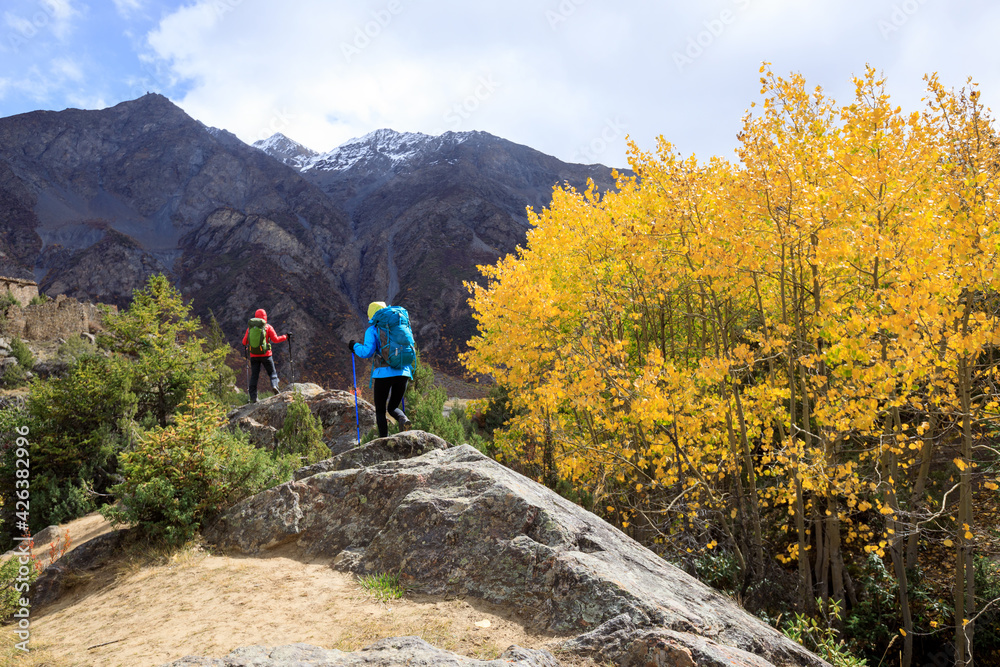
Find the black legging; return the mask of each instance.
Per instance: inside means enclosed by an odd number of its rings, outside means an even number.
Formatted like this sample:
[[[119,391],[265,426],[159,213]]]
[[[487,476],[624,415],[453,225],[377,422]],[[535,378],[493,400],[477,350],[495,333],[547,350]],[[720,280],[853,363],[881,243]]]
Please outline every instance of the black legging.
[[[399,407],[407,387],[409,378],[405,376],[394,376],[392,377],[375,378],[373,382],[374,402],[379,438],[388,437],[387,411],[400,425],[409,420]]]
[[[269,378],[273,391],[278,394],[278,378],[272,357],[251,357],[251,375],[249,379],[248,393],[251,402],[256,402],[258,392],[257,388],[261,367],[262,365]]]

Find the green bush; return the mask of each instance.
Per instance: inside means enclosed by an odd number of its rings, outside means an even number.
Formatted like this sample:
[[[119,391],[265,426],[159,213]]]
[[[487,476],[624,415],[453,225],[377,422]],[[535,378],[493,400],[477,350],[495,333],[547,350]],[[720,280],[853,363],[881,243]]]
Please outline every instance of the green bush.
[[[21,305],[20,301],[13,296],[12,292],[8,289],[5,293],[0,293],[0,313],[5,312],[7,308],[13,305],[20,307]]]
[[[38,305],[43,304],[51,300],[46,294],[40,294],[35,296],[30,300],[29,305]]]
[[[9,364],[4,370],[3,374],[0,378],[4,387],[13,388],[19,387],[25,384],[28,378],[28,372],[24,367],[17,364]]]
[[[47,473],[43,472],[32,481],[31,486],[32,493],[31,506],[33,511],[31,523],[33,533],[43,525],[59,525],[88,514],[97,508],[96,497],[87,490],[87,482],[79,477],[71,479],[58,479]],[[39,513],[44,517],[43,521],[33,521],[33,513]]]
[[[33,382],[23,406],[5,411],[4,422],[27,428],[31,454],[32,490],[30,521],[32,533],[49,525],[75,518],[93,510],[101,494],[106,492],[115,481],[117,454],[132,438],[131,419],[135,412],[135,399],[131,392],[131,380],[121,361],[97,355],[79,360],[66,377]],[[13,454],[8,450],[0,459],[0,545],[9,543],[15,479]]]
[[[878,660],[897,633],[895,629],[901,627],[896,596],[897,585],[893,576],[888,570],[884,561],[875,554],[870,554],[857,574],[859,605],[853,606],[845,624],[845,634],[856,644],[863,647],[869,659]]]
[[[975,627],[975,646],[977,662],[982,661],[982,664],[998,664],[1000,656],[1000,606],[995,604],[990,607],[981,609],[982,615],[977,619]],[[975,579],[976,593],[981,605],[1000,598],[1000,564],[992,560],[989,556],[977,555],[975,559]]]
[[[181,544],[192,537],[206,520],[253,493],[288,480],[299,461],[292,456],[276,457],[249,444],[245,435],[220,428],[224,412],[221,406],[204,398],[205,390],[195,385],[188,393],[186,403],[172,425],[141,432],[136,448],[120,454],[120,469],[125,481],[110,489],[118,502],[101,509],[102,514],[115,524],[133,524],[144,536],[173,545]]]
[[[314,463],[330,457],[331,453],[329,448],[322,440],[323,431],[320,422],[312,413],[309,407],[300,394],[296,393],[287,411],[282,427],[276,434],[277,445],[276,450],[281,455],[292,455],[300,460],[304,459],[302,465]]]
[[[26,586],[29,586],[40,576],[33,559],[25,565],[27,572],[22,571],[22,565],[17,557],[12,557],[0,564],[0,622],[5,621],[20,608],[20,598],[29,598]]]
[[[76,336],[68,339],[58,347],[57,352],[58,359],[71,364],[85,357],[93,355],[97,353],[97,346],[82,336]]]
[[[840,609],[837,601],[831,601],[830,616],[822,622],[803,614],[796,613],[793,619],[785,624],[782,629],[785,635],[816,653],[835,667],[864,667],[868,664],[865,659],[854,656],[835,626],[840,620]],[[822,606],[822,600],[817,598],[817,604]]]
[[[11,342],[11,351],[12,355],[18,362],[20,366],[27,370],[31,370],[35,363],[35,358],[26,344],[19,338],[15,337]]]

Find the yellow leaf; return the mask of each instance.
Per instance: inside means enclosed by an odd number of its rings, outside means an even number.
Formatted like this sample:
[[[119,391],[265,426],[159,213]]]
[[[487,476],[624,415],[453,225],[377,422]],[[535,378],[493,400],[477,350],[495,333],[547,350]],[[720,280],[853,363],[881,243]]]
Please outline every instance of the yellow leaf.
[[[964,471],[968,466],[963,460],[959,458],[952,459],[957,468],[958,467],[960,471]]]
[[[954,545],[953,544],[952,540],[948,539],[947,539],[942,543],[947,547],[951,547]]]

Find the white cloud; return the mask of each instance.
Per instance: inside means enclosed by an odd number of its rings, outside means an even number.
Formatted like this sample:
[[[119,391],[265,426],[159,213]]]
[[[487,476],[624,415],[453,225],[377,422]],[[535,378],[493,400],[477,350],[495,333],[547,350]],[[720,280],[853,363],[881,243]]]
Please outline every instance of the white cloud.
[[[64,39],[69,35],[73,28],[73,23],[82,13],[74,7],[72,0],[39,0],[39,6],[52,18],[52,29],[57,38]]]
[[[4,13],[4,21],[9,28],[23,36],[32,35],[38,30],[30,19],[8,11]]]
[[[113,0],[115,8],[119,15],[127,19],[144,10],[146,4],[141,0]]]
[[[56,58],[51,61],[50,70],[55,78],[65,81],[79,82],[84,80],[84,73],[78,61],[67,58]]]
[[[1000,14],[982,2],[962,11],[928,0],[851,0],[805,3],[795,0],[711,0],[704,2],[615,5],[597,0],[510,0],[505,3],[470,3],[465,0],[369,0],[360,2],[305,0],[279,5],[270,0],[199,0],[167,14],[147,40],[166,83],[182,82],[176,101],[194,117],[252,141],[279,131],[321,152],[382,126],[407,131],[484,130],[571,161],[597,159],[618,166],[623,165],[626,133],[647,149],[661,133],[683,152],[731,155],[743,113],[758,97],[758,66],[767,59],[779,75],[802,71],[810,85],[821,85],[842,103],[854,93],[850,76],[862,74],[867,62],[886,72],[892,93],[908,104],[919,102],[924,71],[939,70],[958,86],[967,74],[992,78],[997,62],[992,45]],[[879,20],[896,20],[899,28],[886,37],[879,30]],[[691,62],[678,64],[676,54],[685,55]]]

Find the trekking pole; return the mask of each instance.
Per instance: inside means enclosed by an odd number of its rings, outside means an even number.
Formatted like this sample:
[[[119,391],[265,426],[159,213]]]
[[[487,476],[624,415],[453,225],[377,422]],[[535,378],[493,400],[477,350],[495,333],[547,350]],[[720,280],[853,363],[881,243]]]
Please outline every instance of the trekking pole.
[[[248,397],[249,395],[250,367],[250,363],[248,347],[244,347],[245,368],[246,374],[245,383],[248,388]]]
[[[352,360],[352,373],[354,385],[354,392],[356,412],[356,420],[357,428],[358,444],[360,447],[361,443],[360,425],[358,404],[356,374],[355,356],[352,352],[351,356]]]
[[[288,340],[289,345],[289,349],[291,372],[291,380],[290,384],[294,384],[294,357],[292,343],[292,338],[290,334]]]

